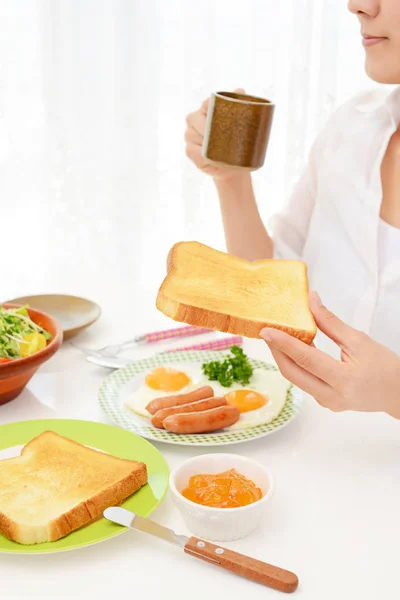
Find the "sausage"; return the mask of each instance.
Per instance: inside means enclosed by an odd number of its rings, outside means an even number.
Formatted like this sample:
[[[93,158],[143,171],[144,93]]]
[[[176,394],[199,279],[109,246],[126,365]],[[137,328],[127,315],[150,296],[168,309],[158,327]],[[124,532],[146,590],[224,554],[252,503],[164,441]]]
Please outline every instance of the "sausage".
[[[163,426],[167,431],[175,433],[184,434],[206,433],[227,427],[237,422],[240,416],[240,411],[235,407],[227,405],[196,413],[178,414],[172,415],[163,420]]]
[[[157,398],[151,401],[146,407],[146,409],[150,414],[155,415],[158,410],[175,406],[182,405],[197,401],[203,399],[213,397],[214,393],[213,389],[209,386],[205,386],[188,393],[168,396]]]
[[[195,412],[199,412],[226,405],[228,401],[222,397],[211,397],[187,404],[159,410],[153,417],[151,421],[153,425],[158,428],[163,428],[163,420],[171,415],[178,414]]]

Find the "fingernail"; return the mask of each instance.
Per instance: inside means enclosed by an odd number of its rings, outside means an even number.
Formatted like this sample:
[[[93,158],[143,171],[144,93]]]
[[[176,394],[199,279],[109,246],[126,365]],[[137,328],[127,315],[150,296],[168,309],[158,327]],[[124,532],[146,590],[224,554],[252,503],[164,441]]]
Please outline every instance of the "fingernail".
[[[323,304],[321,299],[319,295],[316,291],[312,291],[312,296],[313,300],[317,306],[321,307]]]
[[[260,336],[268,343],[272,342],[272,337],[268,328],[261,329]]]

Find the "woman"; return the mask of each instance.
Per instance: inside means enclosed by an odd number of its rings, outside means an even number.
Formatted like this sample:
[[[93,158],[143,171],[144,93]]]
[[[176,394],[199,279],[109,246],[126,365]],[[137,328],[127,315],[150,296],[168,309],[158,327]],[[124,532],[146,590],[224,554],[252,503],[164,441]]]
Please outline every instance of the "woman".
[[[260,218],[249,174],[216,168],[207,164],[201,154],[208,102],[187,118],[186,153],[198,168],[213,177],[219,198],[228,251],[249,260],[268,258],[300,259],[307,262],[311,287],[318,289],[335,314],[326,311],[317,294],[310,295],[310,305],[322,334],[320,346],[328,353],[305,345],[277,330],[262,330],[261,335],[269,345],[284,376],[333,410],[383,411],[400,418],[400,295],[400,129],[400,86],[392,90],[380,89],[360,95],[336,111],[314,144],[306,170],[285,210],[275,218],[272,237],[268,233]],[[348,8],[360,20],[362,40],[366,53],[366,74],[379,83],[400,84],[400,2],[396,0],[349,0]]]

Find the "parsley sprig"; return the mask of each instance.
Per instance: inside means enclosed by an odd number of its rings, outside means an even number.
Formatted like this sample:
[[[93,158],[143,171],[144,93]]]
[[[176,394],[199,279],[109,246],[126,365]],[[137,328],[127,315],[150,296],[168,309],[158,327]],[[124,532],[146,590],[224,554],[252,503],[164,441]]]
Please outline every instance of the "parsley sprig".
[[[244,385],[248,384],[253,373],[253,370],[243,350],[237,346],[231,346],[230,351],[233,356],[229,356],[221,361],[211,361],[202,365],[202,372],[212,381],[217,381],[224,387],[230,387],[235,382],[239,382]]]

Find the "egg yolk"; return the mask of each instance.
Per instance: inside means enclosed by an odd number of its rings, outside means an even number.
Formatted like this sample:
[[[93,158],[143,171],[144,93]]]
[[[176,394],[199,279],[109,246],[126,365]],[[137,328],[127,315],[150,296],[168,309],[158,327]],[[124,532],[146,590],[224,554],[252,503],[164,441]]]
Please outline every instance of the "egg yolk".
[[[172,368],[161,367],[155,369],[146,376],[145,381],[147,386],[155,390],[161,390],[167,392],[173,392],[181,390],[190,383],[190,378],[183,372],[178,371]]]
[[[198,504],[218,508],[235,508],[248,505],[261,499],[262,493],[255,483],[242,475],[234,469],[217,474],[201,474],[190,477],[188,486],[182,491],[182,495],[189,500]]]
[[[242,389],[243,390],[238,390],[232,391],[225,395],[225,397],[229,405],[233,406],[239,409],[240,413],[244,413],[258,409],[265,405],[268,401],[267,397],[256,392],[255,391]]]

